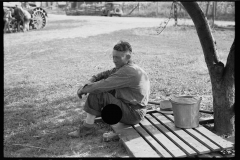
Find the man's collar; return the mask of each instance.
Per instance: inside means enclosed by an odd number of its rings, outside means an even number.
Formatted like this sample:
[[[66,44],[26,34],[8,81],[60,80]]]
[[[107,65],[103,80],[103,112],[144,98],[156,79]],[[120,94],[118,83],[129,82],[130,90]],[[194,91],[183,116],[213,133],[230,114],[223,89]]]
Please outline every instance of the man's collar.
[[[128,65],[133,64],[133,61],[131,59],[130,59],[127,64],[130,64]]]
[[[117,70],[125,66],[126,65],[130,65],[135,63],[130,59],[127,64],[123,65],[122,67],[118,68],[115,67]]]

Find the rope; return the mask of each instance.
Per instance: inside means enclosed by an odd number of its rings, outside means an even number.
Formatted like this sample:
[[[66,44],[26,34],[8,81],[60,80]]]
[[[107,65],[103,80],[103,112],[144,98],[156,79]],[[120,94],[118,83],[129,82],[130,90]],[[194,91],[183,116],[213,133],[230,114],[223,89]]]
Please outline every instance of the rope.
[[[157,31],[157,35],[161,34],[166,27],[171,18],[172,18],[173,14],[172,12],[173,8],[175,2],[173,2],[171,6],[170,15],[169,13],[169,18],[163,22],[161,22],[159,26],[156,30]],[[162,26],[164,23],[165,25],[162,27]]]

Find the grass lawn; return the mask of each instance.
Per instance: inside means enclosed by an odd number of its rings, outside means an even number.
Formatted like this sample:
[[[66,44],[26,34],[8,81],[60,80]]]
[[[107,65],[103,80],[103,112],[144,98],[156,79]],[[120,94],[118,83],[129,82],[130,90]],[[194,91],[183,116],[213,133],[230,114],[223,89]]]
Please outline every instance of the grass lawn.
[[[202,97],[201,109],[212,110],[212,96],[210,79],[199,40],[194,27],[168,27],[159,35],[152,35],[156,33],[156,28],[140,28],[128,30],[122,30],[111,33],[88,37],[89,38],[75,38],[55,39],[45,40],[40,38],[42,34],[52,30],[57,31],[61,34],[61,29],[68,26],[63,24],[59,25],[54,22],[49,22],[48,29],[40,31],[34,31],[27,33],[20,33],[8,34],[4,36],[4,157],[118,157],[127,156],[127,152],[119,141],[106,143],[102,141],[102,134],[111,129],[109,125],[102,123],[98,123],[98,131],[93,135],[84,138],[74,139],[67,136],[68,133],[76,129],[78,125],[86,116],[82,109],[86,98],[85,96],[81,101],[76,94],[78,87],[92,75],[114,67],[111,58],[111,50],[116,43],[121,39],[129,41],[132,45],[134,54],[132,59],[147,72],[151,81],[151,91],[150,100],[157,101],[168,99],[170,95],[177,94],[182,94],[197,95]],[[225,63],[236,32],[232,30],[217,30],[212,33],[217,42],[218,52],[221,60]],[[16,41],[21,36],[26,36],[28,40],[35,39],[29,43],[20,42],[16,43],[10,43]],[[35,40],[38,35],[40,40]]]

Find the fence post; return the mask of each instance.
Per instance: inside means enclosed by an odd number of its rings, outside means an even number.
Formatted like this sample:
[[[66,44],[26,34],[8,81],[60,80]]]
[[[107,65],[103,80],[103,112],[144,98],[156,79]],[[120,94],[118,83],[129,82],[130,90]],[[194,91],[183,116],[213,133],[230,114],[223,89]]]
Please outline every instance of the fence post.
[[[214,28],[214,24],[215,16],[215,2],[213,2],[212,11],[212,28]]]
[[[174,15],[175,23],[175,27],[177,24],[177,5],[175,1],[174,4]]]
[[[205,14],[208,20],[208,11],[210,3],[211,2],[207,2],[206,13]]]
[[[217,18],[217,2],[215,2],[215,18]]]
[[[138,10],[138,15],[140,12],[140,3],[139,1]]]

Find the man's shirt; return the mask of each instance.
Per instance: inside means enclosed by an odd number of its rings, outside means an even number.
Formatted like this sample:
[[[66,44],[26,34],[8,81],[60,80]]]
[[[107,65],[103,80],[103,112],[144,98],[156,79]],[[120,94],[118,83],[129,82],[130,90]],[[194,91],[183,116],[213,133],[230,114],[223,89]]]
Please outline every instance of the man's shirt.
[[[107,92],[114,89],[116,90],[115,96],[116,98],[121,100],[126,103],[136,105],[138,104],[142,106],[146,106],[148,102],[150,93],[150,82],[148,77],[145,71],[141,68],[138,65],[134,64],[130,61],[129,63],[125,65],[118,69],[116,68],[103,72],[100,73],[94,76],[93,76],[96,80],[97,82],[92,83],[85,87],[84,86],[83,92],[93,93],[98,94],[96,93]]]
[[[23,13],[25,18],[29,20],[30,18],[31,20],[31,15],[27,10],[23,9],[22,10]]]
[[[14,15],[16,18],[16,19],[20,20],[24,20],[24,18],[29,19],[31,18],[31,14],[26,10],[21,7],[16,7],[14,10]]]
[[[15,7],[14,10],[14,17],[19,21],[24,19],[24,13],[22,11],[21,7]]]

